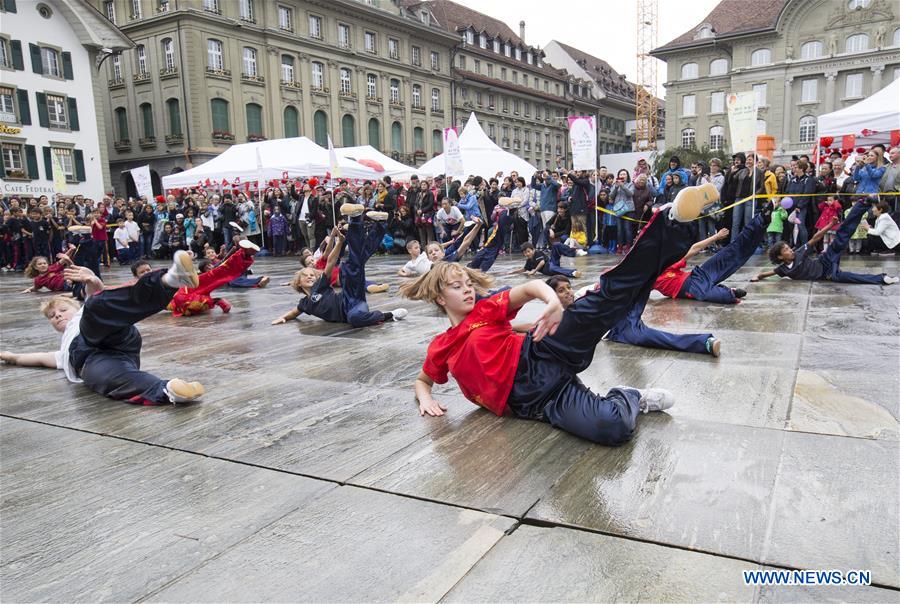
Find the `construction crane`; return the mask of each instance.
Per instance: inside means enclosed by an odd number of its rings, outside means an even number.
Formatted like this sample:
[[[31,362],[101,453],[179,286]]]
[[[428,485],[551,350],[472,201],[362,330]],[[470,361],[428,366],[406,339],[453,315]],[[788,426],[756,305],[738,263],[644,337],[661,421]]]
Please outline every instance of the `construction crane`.
[[[637,0],[637,79],[635,86],[636,129],[635,134],[637,151],[655,150],[658,136],[658,108],[655,95],[656,89],[656,68],[655,59],[649,54],[657,45],[658,0]]]

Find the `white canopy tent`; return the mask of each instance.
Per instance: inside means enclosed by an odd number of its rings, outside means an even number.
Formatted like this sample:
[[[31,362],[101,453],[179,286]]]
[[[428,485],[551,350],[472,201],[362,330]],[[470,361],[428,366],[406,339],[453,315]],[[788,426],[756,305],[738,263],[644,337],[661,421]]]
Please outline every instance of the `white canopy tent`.
[[[818,137],[840,137],[846,135],[855,135],[858,143],[869,145],[879,142],[885,143],[890,140],[891,130],[900,130],[900,78],[873,95],[846,108],[818,117]]]
[[[334,151],[340,156],[360,163],[373,169],[379,177],[390,176],[392,180],[408,181],[413,174],[421,176],[433,176],[434,174],[401,163],[382,153],[370,145],[338,148]],[[379,165],[384,170],[378,170]]]
[[[324,175],[335,170],[331,168],[328,150],[316,144],[305,136],[234,145],[218,156],[192,169],[162,177],[163,189],[195,186],[208,180],[220,183],[224,178],[231,184],[238,177],[241,183],[254,182],[260,177],[265,181],[284,178],[304,178]],[[337,154],[340,178],[359,179],[377,179],[380,175],[372,169]],[[262,167],[258,168],[258,157]]]
[[[486,178],[492,177],[498,172],[502,172],[504,176],[515,171],[528,182],[533,174],[537,171],[536,167],[517,156],[503,150],[486,135],[473,112],[470,116],[463,131],[459,137],[459,143],[465,175],[452,175],[461,179],[469,175],[477,175]],[[445,165],[444,154],[440,154],[427,162],[421,167],[421,172],[431,174],[445,174]]]

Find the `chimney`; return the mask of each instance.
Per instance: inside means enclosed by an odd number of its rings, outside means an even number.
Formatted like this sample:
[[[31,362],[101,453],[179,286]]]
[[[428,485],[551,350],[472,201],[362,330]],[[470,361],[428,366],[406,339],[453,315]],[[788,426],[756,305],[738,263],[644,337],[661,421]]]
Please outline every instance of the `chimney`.
[[[524,43],[525,39],[525,21],[521,20],[519,24],[520,33],[520,37]]]

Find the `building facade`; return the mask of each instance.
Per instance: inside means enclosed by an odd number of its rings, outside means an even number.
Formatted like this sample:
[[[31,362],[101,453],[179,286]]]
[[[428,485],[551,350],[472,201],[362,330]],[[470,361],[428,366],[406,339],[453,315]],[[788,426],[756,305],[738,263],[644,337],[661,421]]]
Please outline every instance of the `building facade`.
[[[130,48],[131,42],[117,28],[109,23],[84,0],[60,0],[22,1],[4,0],[0,5],[0,145],[3,154],[0,169],[0,189],[3,195],[51,196],[55,193],[81,194],[98,200],[110,186],[107,152],[106,129],[107,120],[103,105],[105,81],[97,76],[96,62],[107,53]],[[62,176],[54,183],[53,163],[61,167]]]
[[[98,8],[134,40],[137,47],[107,62],[108,98],[112,127],[110,162],[115,183],[120,192],[130,191],[129,169],[149,163],[154,179],[204,162],[233,144],[274,138],[306,136],[324,146],[329,133],[336,147],[368,144],[407,164],[421,163],[442,150],[441,132],[448,120],[451,92],[450,54],[457,38],[436,25],[430,14],[406,12],[398,3],[381,0],[93,0]]]
[[[727,92],[754,91],[758,107],[758,133],[775,136],[777,158],[809,152],[817,140],[817,116],[849,106],[878,91],[900,75],[900,18],[898,5],[887,0],[759,0],[752,2],[725,0],[693,29],[651,53],[667,63],[666,102],[667,117],[666,146],[703,146],[730,151],[725,99]]]

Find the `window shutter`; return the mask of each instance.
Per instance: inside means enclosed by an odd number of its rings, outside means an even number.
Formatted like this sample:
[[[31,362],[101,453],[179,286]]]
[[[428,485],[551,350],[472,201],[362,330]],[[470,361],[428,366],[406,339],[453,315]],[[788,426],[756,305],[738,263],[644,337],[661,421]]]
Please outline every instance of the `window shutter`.
[[[73,131],[79,131],[79,124],[76,99],[72,97],[68,97],[69,128]]]
[[[22,45],[20,40],[11,40],[10,44],[12,59],[13,68],[16,70],[24,70],[24,61],[22,51]]]
[[[42,127],[49,128],[49,116],[46,95],[37,91],[36,96],[37,106],[38,110],[39,124]]]
[[[43,69],[41,51],[40,47],[36,45],[29,43],[29,47],[31,58],[32,69],[34,73],[43,74]]]
[[[0,178],[5,178],[6,176],[5,167],[3,161],[0,161]]]
[[[43,150],[43,155],[45,171],[48,180],[53,181],[52,160],[52,153],[51,148],[46,146],[42,148]]]
[[[16,0],[3,0],[4,10],[10,13],[17,13],[16,6]]]
[[[75,172],[76,180],[79,182],[85,182],[86,180],[83,153],[81,150],[75,149],[74,154]]]
[[[32,121],[31,120],[30,106],[29,102],[28,91],[23,89],[18,89],[17,91],[19,114],[19,120],[22,125],[31,125]]]
[[[35,146],[31,145],[25,145],[26,164],[27,166],[28,177],[32,179],[40,179],[37,162]]]
[[[70,52],[61,52],[63,69],[64,78],[68,80],[74,79],[73,74],[72,57]]]

